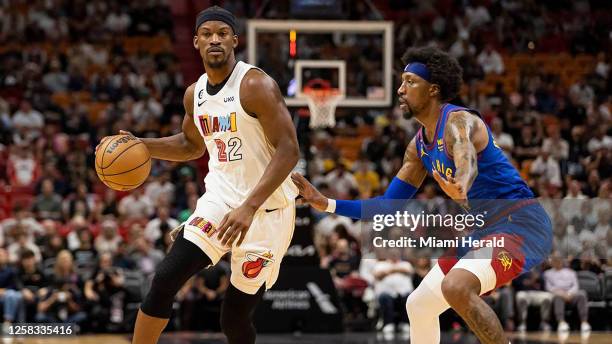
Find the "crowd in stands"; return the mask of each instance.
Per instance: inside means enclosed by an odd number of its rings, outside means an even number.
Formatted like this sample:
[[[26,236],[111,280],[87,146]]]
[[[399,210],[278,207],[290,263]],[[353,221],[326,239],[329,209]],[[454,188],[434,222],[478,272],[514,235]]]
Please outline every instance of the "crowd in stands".
[[[123,331],[128,326],[158,264],[171,244],[168,232],[187,219],[203,191],[203,161],[187,163],[154,162],[149,182],[130,193],[112,191],[99,183],[93,169],[95,144],[103,137],[126,129],[139,136],[166,136],[180,132],[183,113],[182,98],[185,86],[176,57],[166,45],[173,35],[170,12],[163,1],[41,1],[8,0],[0,2],[0,168],[0,298],[5,322],[76,322],[86,331]],[[354,1],[348,10],[350,19],[397,19],[395,43],[396,62],[409,44],[434,44],[450,51],[463,65],[465,86],[457,102],[479,109],[498,143],[540,198],[560,201],[548,208],[555,223],[557,258],[488,297],[507,328],[525,329],[529,304],[541,307],[541,327],[545,330],[553,319],[562,330],[572,321],[564,319],[566,303],[578,306],[580,324],[588,323],[588,297],[575,281],[584,270],[600,276],[612,267],[612,233],[610,227],[612,82],[610,62],[608,30],[610,17],[598,1],[562,1],[541,5],[524,1],[471,2],[464,10],[452,1],[423,2],[389,1],[373,12],[364,1]],[[309,177],[327,196],[342,199],[369,198],[381,194],[401,166],[406,146],[420,125],[413,120],[405,120],[397,106],[385,111],[340,109],[338,129],[299,134]],[[428,257],[396,252],[367,252],[362,248],[359,223],[332,215],[316,214],[315,241],[323,268],[330,268],[348,319],[380,319],[381,330],[407,329],[403,303],[433,265]],[[224,262],[193,277],[177,295],[178,313],[170,326],[181,329],[216,330],[217,312],[228,282],[229,265]],[[562,76],[543,68],[517,68],[515,83],[509,86],[503,78],[514,66],[507,62],[514,53],[558,53],[563,51],[570,62],[585,53],[592,63],[575,75]],[[226,6],[243,19],[256,16],[255,2],[225,1]],[[345,136],[362,138],[356,160],[342,153],[336,143]],[[423,199],[441,199],[444,195],[429,178],[417,196]],[[269,5],[259,14],[267,18],[288,18],[286,7]],[[282,62],[263,67],[283,84],[283,72],[274,70]],[[356,77],[354,83],[382,80],[382,76]],[[501,80],[489,88],[482,85],[492,80]],[[239,46],[238,56],[244,56],[244,45]]]

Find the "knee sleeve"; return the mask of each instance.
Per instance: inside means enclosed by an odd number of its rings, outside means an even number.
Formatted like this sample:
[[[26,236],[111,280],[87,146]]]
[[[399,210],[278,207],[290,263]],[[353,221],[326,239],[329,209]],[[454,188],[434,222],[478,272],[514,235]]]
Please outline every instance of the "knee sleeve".
[[[255,329],[252,323],[252,319],[254,312],[262,297],[265,290],[263,285],[256,294],[252,295],[242,292],[230,284],[226,292],[221,311],[221,327],[223,332],[226,336],[229,344],[246,344],[255,342]]]
[[[414,344],[424,344],[439,343],[440,339],[439,315],[450,307],[443,296],[441,289],[441,285],[444,275],[437,264],[426,276],[417,289],[410,294],[406,302],[406,308],[410,322],[411,329],[410,334],[410,342]]]
[[[171,314],[174,297],[177,292],[192,275],[211,264],[211,259],[205,254],[194,244],[183,238],[182,232],[180,232],[169,253],[157,267],[150,289],[141,306],[141,310],[147,315],[160,318],[169,318]]]

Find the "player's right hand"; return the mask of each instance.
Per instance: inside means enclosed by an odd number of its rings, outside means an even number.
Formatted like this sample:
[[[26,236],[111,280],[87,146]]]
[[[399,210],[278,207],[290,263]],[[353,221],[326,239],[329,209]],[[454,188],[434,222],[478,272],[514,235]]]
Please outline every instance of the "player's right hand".
[[[291,178],[294,183],[298,188],[300,194],[306,202],[310,204],[314,208],[320,211],[326,211],[328,203],[328,198],[321,194],[305,177],[298,173],[294,172],[291,176]]]
[[[107,136],[103,137],[95,148],[94,152],[95,151],[96,153],[100,145],[104,143],[107,139],[111,137],[112,136]],[[120,130],[119,133],[121,135],[127,135],[134,136],[131,132],[122,130]]]

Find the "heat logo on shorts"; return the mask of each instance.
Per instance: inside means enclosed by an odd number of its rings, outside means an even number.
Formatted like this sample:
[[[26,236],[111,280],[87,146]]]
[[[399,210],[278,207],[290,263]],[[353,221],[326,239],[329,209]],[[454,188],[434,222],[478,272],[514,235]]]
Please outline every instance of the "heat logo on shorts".
[[[205,234],[209,237],[213,236],[212,235],[216,230],[213,225],[213,224],[206,220],[200,217],[194,217],[189,223],[189,225],[194,226],[198,228]]]
[[[249,252],[245,255],[247,260],[243,263],[242,267],[242,271],[244,276],[250,279],[256,278],[264,267],[268,266],[272,261],[274,263],[273,254],[269,251],[262,254],[253,252]]]
[[[511,268],[512,264],[512,259],[508,254],[508,253],[504,251],[500,251],[502,252],[499,252],[497,258],[500,262],[505,272],[506,271],[507,271]]]

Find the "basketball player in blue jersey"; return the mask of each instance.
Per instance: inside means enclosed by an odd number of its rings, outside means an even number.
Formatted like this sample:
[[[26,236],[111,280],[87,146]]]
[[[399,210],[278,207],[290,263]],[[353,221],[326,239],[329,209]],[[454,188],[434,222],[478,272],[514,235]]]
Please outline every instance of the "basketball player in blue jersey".
[[[446,103],[457,96],[462,82],[462,69],[454,58],[434,47],[410,48],[403,57],[404,68],[398,93],[400,106],[407,118],[415,117],[423,126],[406,148],[403,165],[385,192],[376,203],[380,204],[387,200],[412,199],[429,172],[448,196],[468,209],[480,200],[501,200],[493,203],[495,216],[488,217],[485,233],[487,239],[504,237],[504,248],[459,248],[456,254],[440,259],[413,293],[408,298],[406,306],[411,326],[410,336],[412,344],[440,343],[439,315],[450,307],[460,315],[482,343],[505,344],[509,342],[495,313],[480,297],[543,261],[551,250],[552,232],[550,220],[542,207],[537,203],[532,192],[494,142],[490,131],[477,111]],[[366,218],[368,211],[364,211],[365,200],[350,201],[328,199],[321,194],[300,174],[292,174],[293,179],[305,200],[317,209],[355,218]]]

